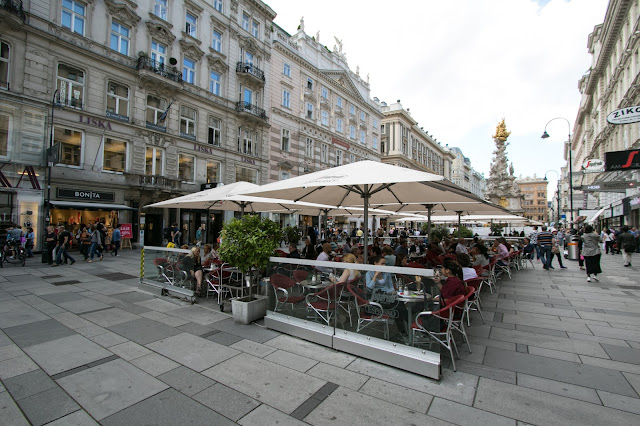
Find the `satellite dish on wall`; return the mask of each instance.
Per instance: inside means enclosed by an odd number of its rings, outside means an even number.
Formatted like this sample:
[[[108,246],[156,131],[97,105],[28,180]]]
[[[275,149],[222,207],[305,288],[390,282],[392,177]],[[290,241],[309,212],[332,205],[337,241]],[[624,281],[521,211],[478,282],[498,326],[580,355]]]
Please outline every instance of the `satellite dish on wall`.
[[[169,59],[169,63],[174,66],[177,64],[177,59],[172,57],[170,58]]]

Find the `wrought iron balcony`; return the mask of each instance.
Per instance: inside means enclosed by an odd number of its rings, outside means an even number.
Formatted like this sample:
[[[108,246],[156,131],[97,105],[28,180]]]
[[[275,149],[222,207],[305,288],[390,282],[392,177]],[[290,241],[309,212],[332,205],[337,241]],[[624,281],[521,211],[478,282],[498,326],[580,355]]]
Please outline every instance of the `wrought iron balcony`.
[[[23,8],[23,2],[20,0],[0,0],[0,9],[8,12],[17,16],[24,22],[26,22],[26,15]]]
[[[181,189],[181,182],[180,180],[168,178],[163,176],[149,175],[127,174],[126,179],[128,185],[136,187],[141,187],[149,189],[158,189],[174,191]]]
[[[267,120],[267,116],[265,110],[255,105],[248,102],[241,101],[236,103],[236,111],[241,112],[247,113],[264,120]]]
[[[146,56],[142,56],[138,58],[137,69],[140,70],[148,70],[168,79],[178,83],[182,83],[182,75],[176,67],[159,62],[150,58]]]
[[[237,62],[236,68],[236,72],[240,74],[250,75],[263,83],[266,82],[265,72],[263,71],[255,65],[251,63],[247,62]]]
[[[58,95],[55,99],[55,106],[62,107],[68,107],[80,109],[83,109],[83,104],[82,99],[78,99],[72,98],[70,99],[66,97],[62,97]]]

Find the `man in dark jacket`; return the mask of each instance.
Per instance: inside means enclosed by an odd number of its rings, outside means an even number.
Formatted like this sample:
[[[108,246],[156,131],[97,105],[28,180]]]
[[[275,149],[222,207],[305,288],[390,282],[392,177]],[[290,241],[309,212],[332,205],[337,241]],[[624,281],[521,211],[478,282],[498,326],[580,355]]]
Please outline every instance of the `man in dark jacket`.
[[[631,267],[631,256],[634,251],[635,253],[636,245],[635,240],[635,236],[629,232],[629,226],[623,226],[622,231],[617,238],[618,249],[622,250],[624,265],[626,267]]]

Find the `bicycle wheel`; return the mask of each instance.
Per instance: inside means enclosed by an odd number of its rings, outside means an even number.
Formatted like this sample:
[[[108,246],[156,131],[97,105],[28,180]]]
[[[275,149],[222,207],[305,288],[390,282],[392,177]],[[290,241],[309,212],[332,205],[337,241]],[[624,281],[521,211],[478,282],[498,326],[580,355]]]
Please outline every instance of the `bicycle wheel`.
[[[3,266],[5,258],[4,250],[2,249],[0,249],[0,268],[3,268]]]
[[[26,251],[24,248],[20,248],[18,256],[21,264],[24,267],[26,263],[26,260],[27,256]]]

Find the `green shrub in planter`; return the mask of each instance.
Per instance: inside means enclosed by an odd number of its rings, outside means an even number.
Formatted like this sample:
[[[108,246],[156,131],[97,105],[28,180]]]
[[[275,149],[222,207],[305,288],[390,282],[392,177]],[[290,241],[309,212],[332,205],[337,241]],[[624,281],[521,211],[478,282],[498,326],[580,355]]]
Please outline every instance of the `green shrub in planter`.
[[[431,235],[429,235],[429,240],[432,241],[434,237],[435,239],[436,237],[441,241],[450,235],[450,231],[448,227],[440,225],[431,228]],[[425,227],[425,233],[426,231],[426,225]]]
[[[297,245],[300,240],[300,232],[297,226],[292,227],[288,225],[282,230],[282,239],[288,244],[293,244]]]
[[[279,224],[267,218],[262,218],[258,215],[246,215],[239,219],[233,219],[225,224],[221,233],[221,240],[219,254],[222,261],[238,268],[246,277],[252,268],[263,269],[267,267],[270,257],[278,246],[283,235]],[[250,286],[249,300],[252,300],[252,286]]]

